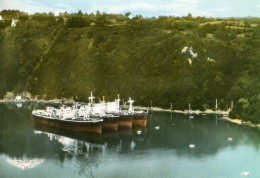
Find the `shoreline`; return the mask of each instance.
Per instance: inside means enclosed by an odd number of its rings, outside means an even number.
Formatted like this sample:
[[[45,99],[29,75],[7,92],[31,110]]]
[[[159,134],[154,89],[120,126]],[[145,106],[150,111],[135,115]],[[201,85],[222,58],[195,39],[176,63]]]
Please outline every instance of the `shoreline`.
[[[238,125],[242,125],[254,128],[256,128],[260,129],[260,124],[254,124],[250,121],[244,121],[240,119],[236,119],[221,117],[223,118],[219,118],[222,120],[233,123]]]
[[[209,109],[205,111],[195,110],[183,110],[185,111],[179,110],[164,109],[157,107],[151,107],[153,108],[137,106],[136,105],[135,109],[149,109],[151,111],[171,112],[175,113],[188,114],[195,114],[199,115],[200,114],[221,114],[224,116],[220,118],[222,120],[233,123],[238,125],[242,125],[254,128],[256,128],[260,129],[260,123],[258,124],[253,124],[252,122],[248,121],[244,121],[240,119],[233,119],[228,117],[229,115],[230,110],[226,111],[216,110],[218,111],[209,110]]]
[[[41,99],[41,100],[34,99],[30,100],[26,99],[22,99],[18,101],[12,100],[5,100],[1,99],[0,102],[1,103],[27,103],[31,102],[34,103],[42,103],[57,104],[71,104],[75,101],[71,100],[65,100],[57,99],[49,100],[45,100]]]
[[[164,112],[169,112],[185,114],[198,114],[196,115],[203,114],[217,114],[228,115],[230,111],[231,110],[225,111],[219,110],[215,111],[208,109],[204,111],[196,110],[179,110],[165,109],[158,107],[148,107],[138,106],[134,106],[134,109],[141,110],[157,111]],[[0,99],[0,103],[27,103],[31,102],[34,103],[38,103],[61,104],[73,104],[74,102],[74,100],[63,100],[59,99],[47,100],[39,99],[41,100],[34,99],[30,100],[26,99],[18,100],[20,101],[10,100],[6,100]],[[124,105],[122,105],[123,107],[124,109]]]
[[[163,109],[159,107],[148,107],[136,106],[133,108],[137,109],[142,110],[148,109],[152,111],[158,111],[167,112],[171,112],[185,114],[198,114],[196,115],[203,114],[217,114],[228,115],[230,111],[231,110],[225,111],[219,110],[215,111],[208,109],[204,111],[196,110],[177,110],[167,109]]]
[[[244,121],[240,119],[233,119],[228,117],[230,110],[225,111],[219,110],[215,111],[208,109],[204,111],[196,110],[179,110],[165,109],[158,107],[148,107],[138,106],[134,106],[134,109],[141,110],[145,110],[163,112],[170,112],[184,114],[197,114],[195,115],[204,114],[221,114],[224,116],[219,119],[229,122],[230,122],[235,124],[248,126],[254,128],[260,128],[260,124],[253,124],[252,122],[248,121]],[[59,99],[47,100],[36,100],[38,99],[27,100],[23,99],[19,101],[11,100],[5,100],[1,99],[0,102],[1,103],[28,103],[30,102],[35,103],[39,103],[46,104],[44,103],[51,104],[73,104],[74,101],[72,100],[63,100]]]

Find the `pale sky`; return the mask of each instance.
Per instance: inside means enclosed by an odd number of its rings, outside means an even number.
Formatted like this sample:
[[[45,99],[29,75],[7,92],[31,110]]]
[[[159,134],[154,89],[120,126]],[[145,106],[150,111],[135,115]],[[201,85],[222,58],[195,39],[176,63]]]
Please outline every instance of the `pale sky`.
[[[220,17],[245,17],[249,16],[254,17],[260,17],[260,0],[0,0],[0,11],[4,9],[17,9],[26,12],[30,13],[41,12],[54,12],[56,15],[60,12],[78,12],[78,10],[89,13],[98,11],[108,13],[123,14],[130,11],[133,16],[138,15],[142,15],[145,17],[160,16],[164,15],[167,16],[171,15],[176,16],[185,16],[190,12],[193,16]]]

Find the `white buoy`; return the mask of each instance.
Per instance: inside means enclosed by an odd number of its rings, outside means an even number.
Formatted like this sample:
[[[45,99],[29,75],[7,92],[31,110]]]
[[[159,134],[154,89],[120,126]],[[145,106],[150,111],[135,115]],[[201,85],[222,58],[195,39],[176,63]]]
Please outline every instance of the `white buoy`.
[[[158,130],[160,129],[160,126],[156,126],[155,129]]]
[[[229,138],[226,140],[231,141],[233,140],[233,138]]]
[[[171,124],[174,126],[176,124]]]
[[[242,174],[240,175],[244,176],[248,176],[250,173],[246,171],[240,173]]]
[[[190,144],[189,147],[191,148],[195,148],[195,145],[194,144]]]
[[[193,118],[195,117],[191,115],[189,118]]]
[[[137,134],[139,134],[139,135],[143,132],[139,130],[138,132],[137,130]]]

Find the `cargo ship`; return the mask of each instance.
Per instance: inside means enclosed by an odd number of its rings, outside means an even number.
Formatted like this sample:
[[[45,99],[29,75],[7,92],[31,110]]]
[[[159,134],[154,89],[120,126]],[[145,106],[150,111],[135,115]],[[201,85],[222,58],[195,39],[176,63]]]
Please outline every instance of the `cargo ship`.
[[[129,108],[126,110],[121,110],[120,103],[119,94],[117,99],[113,102],[109,102],[105,103],[104,98],[102,102],[98,103],[94,103],[93,101],[95,97],[93,96],[91,91],[91,96],[88,98],[90,103],[84,104],[76,103],[71,107],[67,106],[63,106],[58,109],[51,107],[47,107],[46,110],[33,110],[32,114],[36,122],[49,126],[56,127],[78,131],[81,131],[97,133],[102,133],[102,130],[114,131],[118,131],[118,129],[131,129],[134,127],[146,127],[148,118],[148,111],[134,111],[133,104],[134,100],[132,100],[130,96],[128,103],[129,103]]]
[[[38,123],[53,127],[55,127],[72,130],[77,131],[87,132],[96,133],[102,133],[102,127],[103,119],[98,117],[76,117],[73,111],[74,110],[69,107],[63,107],[60,109],[56,109],[52,107],[47,107],[46,110],[33,110],[32,114],[35,121]]]

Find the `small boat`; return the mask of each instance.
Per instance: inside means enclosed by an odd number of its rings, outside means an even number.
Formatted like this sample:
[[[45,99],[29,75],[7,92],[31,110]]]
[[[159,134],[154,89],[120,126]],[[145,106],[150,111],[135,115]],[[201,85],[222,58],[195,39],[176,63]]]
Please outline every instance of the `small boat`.
[[[155,129],[158,130],[160,129],[160,126],[155,126]]]
[[[190,144],[189,147],[191,148],[195,148],[195,145],[194,144]]]
[[[143,132],[139,130],[138,132],[137,130],[137,134],[139,134],[139,135]]]
[[[247,171],[245,171],[240,173],[242,174],[240,175],[244,176],[248,176],[250,173]]]
[[[46,110],[33,110],[32,113],[34,120],[38,123],[43,124],[48,126],[62,128],[77,131],[88,132],[97,133],[101,133],[102,131],[102,125],[103,119],[94,116],[90,117],[87,114],[83,117],[77,117],[75,113],[71,108],[67,107],[63,107],[60,109],[56,109],[52,107],[47,107]]]
[[[233,138],[229,138],[226,140],[231,141],[233,140]]]

